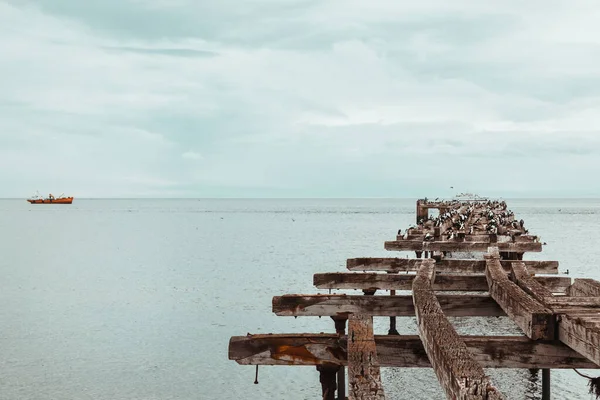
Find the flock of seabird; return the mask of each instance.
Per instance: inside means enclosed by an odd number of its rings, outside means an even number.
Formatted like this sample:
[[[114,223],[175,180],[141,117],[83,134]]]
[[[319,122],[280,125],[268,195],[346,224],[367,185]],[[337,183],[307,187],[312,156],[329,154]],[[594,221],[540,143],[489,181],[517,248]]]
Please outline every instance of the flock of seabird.
[[[430,241],[435,239],[432,233],[434,227],[446,226],[447,227],[443,234],[446,240],[451,240],[455,238],[460,231],[464,231],[467,226],[468,234],[473,235],[475,231],[484,231],[489,234],[508,234],[515,236],[529,233],[524,227],[524,220],[518,221],[514,220],[514,213],[507,209],[506,201],[489,201],[479,203],[475,203],[455,201],[448,203],[450,210],[442,213],[437,217],[421,218],[416,226],[412,226],[407,229],[403,235],[400,229],[397,234],[406,240],[411,232],[416,229],[421,232],[426,232],[423,241]],[[476,210],[477,219],[471,222],[470,219],[474,214]]]

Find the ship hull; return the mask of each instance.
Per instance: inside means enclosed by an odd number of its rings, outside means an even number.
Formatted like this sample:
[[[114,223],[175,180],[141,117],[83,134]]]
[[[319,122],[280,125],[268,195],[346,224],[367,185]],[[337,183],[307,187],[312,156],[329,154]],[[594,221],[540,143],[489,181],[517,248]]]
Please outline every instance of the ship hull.
[[[31,204],[72,204],[73,198],[74,197],[70,197],[68,198],[48,199],[28,199],[27,201]]]

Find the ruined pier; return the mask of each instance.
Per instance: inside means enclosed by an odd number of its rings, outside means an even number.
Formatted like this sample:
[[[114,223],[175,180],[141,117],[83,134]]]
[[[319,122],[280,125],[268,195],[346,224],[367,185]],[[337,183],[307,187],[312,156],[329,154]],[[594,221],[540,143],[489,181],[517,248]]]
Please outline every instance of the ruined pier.
[[[381,381],[380,367],[433,368],[447,399],[505,399],[483,368],[522,368],[543,370],[542,399],[550,399],[550,369],[600,369],[600,282],[590,279],[573,279],[558,275],[558,261],[524,261],[525,253],[542,251],[542,244],[537,236],[530,234],[523,220],[518,220],[503,201],[475,200],[417,201],[416,224],[405,230],[399,230],[395,240],[386,242],[383,247],[390,251],[410,252],[416,258],[355,258],[346,260],[348,272],[317,273],[312,280],[318,289],[360,290],[363,294],[291,294],[273,297],[272,308],[277,316],[330,316],[333,321],[331,334],[270,334],[235,336],[229,340],[229,359],[243,365],[292,365],[315,366],[319,370],[323,400],[385,399],[385,389]],[[509,318],[523,333],[518,336],[460,336],[454,328],[448,316],[472,317],[493,316]],[[397,317],[417,316],[418,335],[399,335],[396,328]],[[373,335],[373,317],[389,317],[389,335]],[[395,295],[398,290],[411,291],[409,295]],[[429,213],[432,209],[439,211],[435,217]]]

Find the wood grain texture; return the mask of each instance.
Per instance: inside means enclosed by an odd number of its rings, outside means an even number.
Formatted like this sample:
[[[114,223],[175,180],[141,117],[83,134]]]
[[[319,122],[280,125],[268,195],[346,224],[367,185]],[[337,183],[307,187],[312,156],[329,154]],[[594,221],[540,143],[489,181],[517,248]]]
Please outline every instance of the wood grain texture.
[[[543,304],[545,298],[553,296],[553,293],[536,280],[534,279],[533,274],[529,272],[527,266],[522,262],[514,262],[511,266],[511,275],[512,279],[522,290]]]
[[[428,259],[388,258],[353,258],[347,260],[347,269],[351,271],[383,271],[396,272],[417,271],[423,261]],[[485,260],[471,260],[447,259],[436,262],[436,271],[447,273],[485,273],[486,265]],[[522,261],[531,273],[538,274],[558,274],[558,269],[559,265],[558,261]],[[512,263],[518,261],[506,260],[502,260],[501,264],[506,271],[510,271]]]
[[[348,340],[347,344],[348,364],[348,391],[350,400],[385,400],[384,390],[381,380],[380,370],[373,330],[373,325],[372,316],[361,314],[351,314],[348,321]]]
[[[272,311],[279,316],[346,316],[353,313],[364,314],[374,316],[415,316],[412,296],[396,296],[326,295],[315,295],[291,294],[282,296],[274,296],[272,302]],[[437,297],[444,312],[449,316],[463,317],[468,316],[504,316],[505,314],[495,301],[488,295],[449,295],[444,294]]]
[[[489,242],[461,242],[439,241],[411,241],[405,240],[403,241],[388,241],[384,243],[384,249],[391,251],[437,251],[460,252],[486,252],[490,244]],[[528,252],[542,252],[542,244],[538,242],[506,242],[504,243],[496,243],[502,252],[515,252],[519,253]]]
[[[600,366],[600,328],[594,320],[588,320],[586,315],[565,314],[559,316],[558,333],[559,340],[577,352],[596,364]]]
[[[347,365],[347,336],[339,336],[335,334],[294,334],[263,334],[232,337],[229,342],[228,358],[241,365],[312,366],[324,364]],[[568,369],[573,368],[581,368],[585,369],[600,368],[594,363],[560,342],[552,341],[534,341],[522,336],[469,336],[459,337],[466,345],[475,361],[485,368],[521,368],[525,369],[536,368]],[[380,367],[425,368],[432,368],[419,336],[415,335],[374,335]]]
[[[347,289],[366,290],[370,289],[383,290],[412,290],[412,282],[416,275],[412,274],[353,273],[337,273],[318,273],[313,275],[313,284],[320,289]],[[485,274],[438,274],[433,285],[434,290],[441,291],[488,291],[488,286]],[[564,294],[571,283],[571,279],[567,277],[533,277],[534,281],[546,288],[549,292],[560,293]]]
[[[468,349],[444,314],[434,292],[432,283],[435,279],[435,263],[431,261],[423,263],[413,283],[413,297],[418,325],[419,335],[437,378],[449,399],[487,399],[490,392],[496,392],[496,396],[500,395],[484,372],[483,368],[473,359]]]
[[[600,282],[593,279],[586,279],[576,278],[573,283],[569,290],[569,296],[591,296],[600,297]]]
[[[555,318],[553,312],[534,299],[509,279],[507,274],[500,263],[497,247],[492,247],[486,256],[486,277],[488,282],[490,294],[505,312],[521,329],[529,338],[536,340],[540,339],[549,340],[553,340],[554,336]]]

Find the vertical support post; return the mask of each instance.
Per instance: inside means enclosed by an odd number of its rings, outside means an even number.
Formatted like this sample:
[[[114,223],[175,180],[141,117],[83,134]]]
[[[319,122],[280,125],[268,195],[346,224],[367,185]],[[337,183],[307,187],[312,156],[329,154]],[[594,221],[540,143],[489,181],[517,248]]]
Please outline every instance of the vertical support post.
[[[345,370],[345,366],[340,366],[337,373],[337,394],[338,392],[337,400],[346,400],[346,393]],[[336,332],[339,336],[344,336],[346,328],[347,317],[336,317],[332,316],[331,318],[334,320]]]
[[[419,223],[421,219],[427,219],[429,215],[428,207],[424,206],[425,202],[421,200],[418,200],[416,204],[416,221],[417,225]]]
[[[399,335],[399,334],[396,328],[396,316],[390,316],[390,327],[388,333],[388,335]],[[390,296],[394,296],[396,293],[396,291],[394,290],[390,290]],[[389,271],[388,271],[388,273],[393,273]]]
[[[348,364],[349,386],[349,400],[385,400],[384,390],[381,381],[380,368],[378,360],[376,347],[373,330],[373,321],[372,316],[356,314],[350,314],[349,318],[348,335]]]
[[[551,373],[550,375],[550,369],[542,369],[542,400],[550,400],[551,397],[550,382]]]
[[[345,371],[345,367],[341,365],[337,373],[337,375],[338,387],[337,385],[338,395],[337,400],[346,400],[346,392]]]
[[[335,396],[336,384],[336,377],[339,366],[323,365],[318,365],[317,368],[320,374],[320,381],[322,388],[322,400],[336,400]]]

